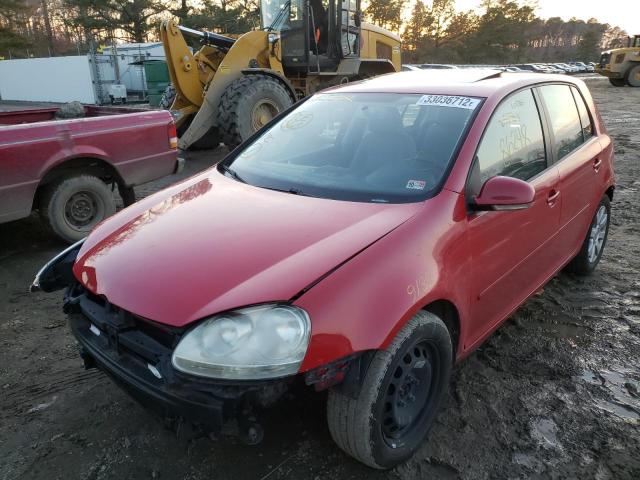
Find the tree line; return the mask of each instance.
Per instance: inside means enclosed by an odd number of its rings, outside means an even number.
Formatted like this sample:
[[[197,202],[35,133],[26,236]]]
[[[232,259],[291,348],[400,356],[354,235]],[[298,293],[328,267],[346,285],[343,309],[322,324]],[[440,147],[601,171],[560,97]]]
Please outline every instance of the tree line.
[[[401,35],[403,42],[403,62],[408,63],[511,63],[539,61],[597,60],[600,50],[624,45],[627,33],[617,27],[601,23],[597,19],[564,21],[558,17],[543,19],[537,17],[532,5],[514,0],[483,0],[478,11],[457,11],[454,0],[369,0],[364,11],[365,19]],[[86,53],[97,46],[120,42],[142,42],[158,40],[157,25],[161,19],[175,16],[183,25],[223,33],[243,33],[259,26],[259,0],[170,0],[0,0],[0,57],[15,58],[77,54]]]
[[[626,45],[628,35],[623,30],[592,18],[586,21],[575,18],[565,21],[558,17],[543,19],[536,16],[534,7],[527,3],[510,0],[484,0],[481,4],[479,11],[456,11],[455,0],[434,0],[429,3],[418,0],[414,2],[409,19],[405,24],[401,20],[403,11],[409,2],[405,0],[372,0],[366,12],[375,24],[400,32],[403,42],[403,62],[408,63],[442,63],[501,64],[535,62],[597,61],[602,50]]]
[[[0,0],[0,57],[15,58],[81,54],[99,46],[119,42],[139,42],[156,41],[158,37],[158,24],[162,19],[176,17],[186,26],[224,33],[243,33],[259,26],[259,0],[205,0],[196,2],[183,0]]]

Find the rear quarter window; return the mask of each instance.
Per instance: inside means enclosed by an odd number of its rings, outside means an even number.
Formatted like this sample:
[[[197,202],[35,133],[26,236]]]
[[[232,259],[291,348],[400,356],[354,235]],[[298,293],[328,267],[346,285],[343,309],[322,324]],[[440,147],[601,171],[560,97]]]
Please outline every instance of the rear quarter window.
[[[572,92],[578,109],[581,125],[583,133],[583,139],[585,142],[592,136],[594,131],[589,111],[582,96],[575,87],[571,87]]]
[[[540,93],[548,112],[554,139],[553,149],[557,160],[561,159],[581,145],[584,141],[583,135],[583,131],[577,107],[569,85],[546,85],[539,88]]]

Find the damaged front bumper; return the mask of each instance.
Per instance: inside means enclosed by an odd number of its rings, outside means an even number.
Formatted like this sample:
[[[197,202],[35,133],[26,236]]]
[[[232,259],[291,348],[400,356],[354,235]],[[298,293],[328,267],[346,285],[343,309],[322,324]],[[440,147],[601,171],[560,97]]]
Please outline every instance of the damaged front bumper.
[[[160,416],[168,426],[186,438],[207,434],[227,433],[239,436],[245,443],[252,444],[259,443],[262,438],[262,429],[257,418],[260,409],[269,406],[279,399],[296,377],[259,381],[227,381],[189,376],[176,371],[171,365],[171,354],[183,331],[143,319],[112,305],[76,284],[69,288],[65,297],[65,310],[68,314],[72,332],[80,344],[81,354],[86,368],[98,367],[142,405]]]

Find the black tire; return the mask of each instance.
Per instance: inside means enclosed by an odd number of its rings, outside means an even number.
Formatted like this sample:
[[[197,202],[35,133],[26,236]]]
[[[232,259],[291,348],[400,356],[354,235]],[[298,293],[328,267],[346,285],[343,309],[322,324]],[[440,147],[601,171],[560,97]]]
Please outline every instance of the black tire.
[[[209,150],[214,149],[218,147],[222,141],[222,137],[218,128],[219,127],[211,127],[206,134],[202,136],[199,140],[190,145],[188,149],[196,151],[201,150]]]
[[[565,268],[568,272],[580,275],[589,275],[595,270],[602,256],[605,247],[609,229],[611,212],[609,196],[605,195],[600,202],[593,217],[581,249],[579,252]],[[606,213],[605,224],[598,227],[599,223],[599,216],[603,208]],[[599,233],[602,235],[600,244],[596,237]],[[596,248],[595,254],[591,249]]]
[[[40,212],[42,217],[56,235],[68,242],[75,242],[83,238],[100,222],[115,213],[116,209],[115,198],[109,186],[96,177],[89,175],[81,175],[61,179],[48,186],[45,190],[40,203]]]
[[[209,150],[217,148],[222,141],[222,138],[218,127],[213,126],[200,139],[191,144],[188,148],[188,150],[196,151],[203,150]],[[188,118],[178,127],[177,132],[179,139],[189,127],[194,117],[193,115]]]
[[[625,86],[626,83],[624,79],[613,78],[609,78],[609,82],[614,86],[617,87],[621,87]]]
[[[159,107],[166,110],[170,109],[175,99],[176,93],[175,87],[170,83],[166,88],[162,95],[161,99],[159,103]]]
[[[221,96],[218,119],[223,141],[231,150],[248,138],[260,128],[278,114],[291,106],[294,100],[282,82],[270,76],[257,74],[243,76],[230,84]]]
[[[630,68],[626,73],[625,78],[627,84],[632,87],[640,87],[640,62]]]
[[[414,316],[401,330],[387,349],[376,352],[355,400],[335,389],[330,390],[327,405],[327,416],[330,433],[339,447],[354,458],[371,467],[379,469],[391,468],[409,459],[423,442],[435,418],[439,406],[447,390],[452,366],[452,345],[449,333],[443,321],[432,313],[421,311]]]

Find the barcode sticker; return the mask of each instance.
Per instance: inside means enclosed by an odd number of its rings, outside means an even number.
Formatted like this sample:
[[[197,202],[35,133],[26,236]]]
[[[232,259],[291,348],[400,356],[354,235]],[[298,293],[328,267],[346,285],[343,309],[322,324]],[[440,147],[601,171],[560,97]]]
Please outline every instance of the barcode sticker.
[[[423,95],[416,104],[422,106],[439,106],[468,109],[475,109],[480,102],[481,99],[461,96],[443,95]]]

